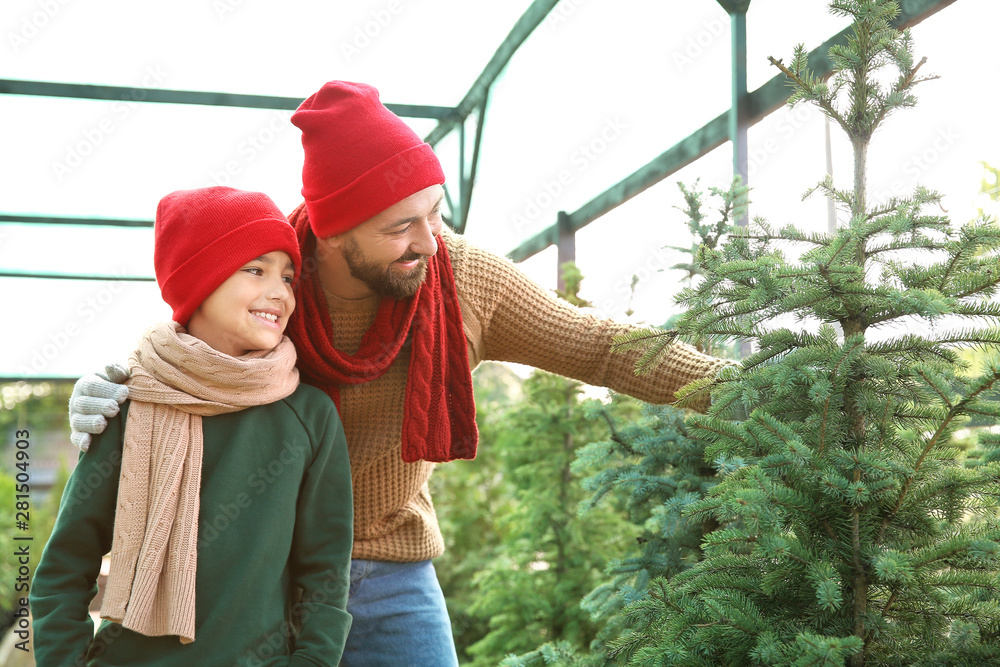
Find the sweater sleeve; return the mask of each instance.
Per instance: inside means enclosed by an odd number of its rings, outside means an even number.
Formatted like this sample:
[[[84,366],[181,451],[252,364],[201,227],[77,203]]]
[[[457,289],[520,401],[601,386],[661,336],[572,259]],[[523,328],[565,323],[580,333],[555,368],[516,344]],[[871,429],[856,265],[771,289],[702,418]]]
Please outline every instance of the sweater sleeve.
[[[352,619],[346,610],[349,586],[351,554],[353,541],[353,503],[349,457],[343,428],[335,407],[328,397],[317,390],[305,409],[317,410],[318,414],[303,417],[305,424],[316,424],[312,428],[314,458],[308,466],[299,493],[290,563],[294,584],[301,589],[301,599],[292,609],[293,618],[300,628],[289,663],[290,667],[339,665]]]
[[[597,386],[607,387],[651,403],[674,402],[676,391],[690,382],[713,376],[730,362],[703,354],[687,344],[675,341],[648,374],[635,375],[634,368],[641,351],[613,352],[611,346],[613,337],[637,328],[596,317],[580,310],[539,286],[509,260],[475,247],[453,234],[448,240],[460,296],[477,319],[475,326],[466,328],[481,331],[480,359],[521,363]],[[708,407],[706,395],[694,408],[703,410]]]
[[[121,462],[123,417],[128,407],[124,404],[121,415],[110,420],[104,434],[95,437],[87,453],[81,453],[79,460],[64,489],[55,525],[43,552],[31,586],[30,601],[33,618],[35,660],[37,664],[52,667],[86,664],[85,657],[94,639],[94,624],[89,614],[89,606],[96,593],[102,558],[111,548]]]

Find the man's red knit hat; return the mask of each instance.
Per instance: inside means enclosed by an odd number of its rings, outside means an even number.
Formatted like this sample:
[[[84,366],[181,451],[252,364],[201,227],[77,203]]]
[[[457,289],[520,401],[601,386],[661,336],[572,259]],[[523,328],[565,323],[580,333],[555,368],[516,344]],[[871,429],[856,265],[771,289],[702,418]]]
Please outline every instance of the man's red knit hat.
[[[290,120],[302,130],[302,141],[305,154],[302,191],[312,230],[319,239],[334,236],[349,230],[416,192],[445,181],[443,170],[430,145],[422,141],[410,127],[381,103],[376,89],[366,84],[331,81],[302,103]]]
[[[175,191],[162,198],[158,205],[154,228],[154,264],[156,276],[164,301],[173,308],[173,319],[184,326],[192,314],[208,296],[246,262],[273,251],[284,251],[289,255],[298,273],[301,262],[299,246],[294,230],[284,215],[267,195],[224,187],[210,187],[199,189]]]

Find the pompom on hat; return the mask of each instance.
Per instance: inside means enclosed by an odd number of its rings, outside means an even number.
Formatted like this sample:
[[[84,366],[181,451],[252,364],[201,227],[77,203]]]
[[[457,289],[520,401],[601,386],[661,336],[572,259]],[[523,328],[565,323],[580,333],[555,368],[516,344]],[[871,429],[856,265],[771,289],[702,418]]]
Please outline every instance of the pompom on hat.
[[[445,181],[443,170],[430,145],[422,141],[406,123],[383,105],[375,88],[365,84],[332,80],[303,102],[291,118],[291,122],[302,130],[302,141],[305,155],[302,179],[302,191],[312,230],[318,238],[325,238],[346,232],[414,193]]]
[[[245,263],[273,251],[284,251],[289,255],[298,273],[301,263],[299,245],[293,228],[274,202],[265,194],[218,186],[173,192],[163,197],[158,205],[154,227],[154,264],[156,277],[164,301],[173,308],[173,320],[184,326],[193,313],[211,293]]]

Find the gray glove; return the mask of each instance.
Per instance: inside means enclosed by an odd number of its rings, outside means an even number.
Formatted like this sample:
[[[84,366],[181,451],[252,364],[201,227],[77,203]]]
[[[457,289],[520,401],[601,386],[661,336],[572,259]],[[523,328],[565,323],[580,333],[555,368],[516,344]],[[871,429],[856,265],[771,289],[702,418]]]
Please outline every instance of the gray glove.
[[[112,364],[105,367],[106,372],[83,376],[75,384],[69,403],[71,438],[72,443],[85,452],[89,449],[92,434],[101,434],[107,426],[107,419],[118,414],[121,405],[128,397],[128,387],[122,384],[130,375],[130,370],[118,364]]]

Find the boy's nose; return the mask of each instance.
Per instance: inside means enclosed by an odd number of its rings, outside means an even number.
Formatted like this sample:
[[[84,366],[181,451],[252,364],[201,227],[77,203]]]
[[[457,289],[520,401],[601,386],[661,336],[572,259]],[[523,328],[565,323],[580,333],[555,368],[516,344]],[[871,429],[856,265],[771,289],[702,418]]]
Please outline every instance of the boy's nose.
[[[279,277],[277,280],[273,280],[268,283],[267,297],[273,300],[283,300],[287,299],[290,293],[290,286],[285,283],[283,279]]]

